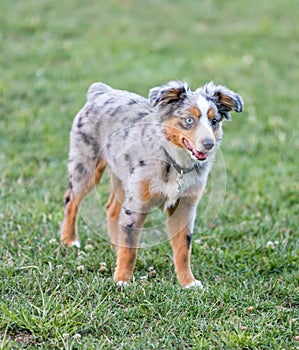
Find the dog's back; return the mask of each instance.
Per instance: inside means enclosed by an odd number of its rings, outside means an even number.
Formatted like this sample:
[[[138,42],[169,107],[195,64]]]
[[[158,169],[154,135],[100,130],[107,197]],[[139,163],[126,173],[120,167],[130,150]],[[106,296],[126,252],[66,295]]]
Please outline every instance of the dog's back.
[[[122,131],[131,126],[150,117],[152,112],[148,99],[127,91],[113,89],[105,84],[99,82],[91,85],[88,91],[86,103],[76,116],[73,123],[70,135],[70,148],[68,170],[72,177],[76,177],[78,181],[74,181],[78,183],[89,176],[81,176],[82,173],[91,175],[94,170],[101,153],[109,145],[109,141],[113,136]]]
[[[73,124],[71,133],[81,135],[88,134],[92,141],[96,139],[100,147],[106,143],[109,137],[117,131],[136,123],[147,117],[153,112],[148,99],[134,93],[122,90],[113,89],[109,86],[100,82],[98,82],[91,85],[87,93],[87,102],[75,118]],[[88,144],[88,142],[83,135],[82,141]]]
[[[89,88],[87,94],[87,100],[90,100],[100,95],[108,92],[112,90],[113,89],[109,86],[103,83],[99,82],[94,82]]]

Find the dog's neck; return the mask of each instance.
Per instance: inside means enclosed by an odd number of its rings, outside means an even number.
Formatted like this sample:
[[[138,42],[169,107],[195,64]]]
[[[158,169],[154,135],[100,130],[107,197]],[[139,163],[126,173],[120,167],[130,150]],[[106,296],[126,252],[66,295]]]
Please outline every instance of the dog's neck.
[[[181,176],[195,170],[199,169],[201,166],[201,164],[199,163],[194,163],[193,166],[187,168],[185,167],[181,167],[171,156],[163,146],[163,150],[165,154],[167,163],[172,167],[173,167],[178,174],[178,175],[182,175]]]
[[[177,191],[179,194],[186,190],[186,181],[184,177],[186,174],[186,176],[194,171],[195,171],[196,174],[191,177],[198,177],[195,175],[200,175],[198,174],[204,170],[208,170],[207,169],[208,162],[207,161],[199,163],[200,162],[193,163],[192,161],[192,166],[188,167],[184,167],[177,163],[164,147],[162,147],[162,148],[164,152],[167,164],[170,170],[172,168],[175,170],[176,174],[176,181]]]

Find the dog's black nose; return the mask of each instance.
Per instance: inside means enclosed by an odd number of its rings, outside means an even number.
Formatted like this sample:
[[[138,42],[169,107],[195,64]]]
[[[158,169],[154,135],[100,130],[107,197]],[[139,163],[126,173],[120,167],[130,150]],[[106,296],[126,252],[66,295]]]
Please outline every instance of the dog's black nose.
[[[211,150],[215,145],[215,143],[213,139],[209,138],[204,138],[202,142],[204,147],[206,148],[204,149]]]

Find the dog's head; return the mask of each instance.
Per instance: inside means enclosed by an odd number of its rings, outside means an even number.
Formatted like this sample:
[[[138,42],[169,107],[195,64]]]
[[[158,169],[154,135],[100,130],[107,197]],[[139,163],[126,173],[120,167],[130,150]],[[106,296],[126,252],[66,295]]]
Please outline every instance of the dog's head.
[[[168,140],[177,146],[184,149],[190,154],[192,158],[198,161],[205,161],[209,153],[215,148],[216,144],[220,142],[222,135],[222,130],[221,126],[223,118],[229,120],[231,111],[242,112],[243,106],[243,102],[241,96],[221,85],[216,85],[212,82],[208,83],[192,92],[188,84],[177,81],[171,81],[165,85],[151,89],[149,95],[149,100],[152,106],[157,108],[160,119],[164,126],[165,133]]]

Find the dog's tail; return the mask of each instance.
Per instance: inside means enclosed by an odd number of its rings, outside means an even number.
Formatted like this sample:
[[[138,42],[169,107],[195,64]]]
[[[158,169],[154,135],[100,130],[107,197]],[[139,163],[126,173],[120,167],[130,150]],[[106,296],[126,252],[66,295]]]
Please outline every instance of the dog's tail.
[[[97,96],[101,95],[111,90],[111,87],[105,84],[100,82],[95,82],[97,83],[93,83],[89,88],[87,94],[87,100],[90,100]]]

